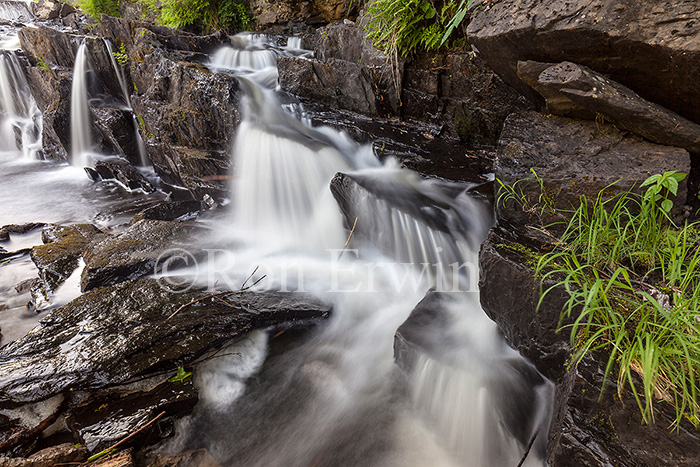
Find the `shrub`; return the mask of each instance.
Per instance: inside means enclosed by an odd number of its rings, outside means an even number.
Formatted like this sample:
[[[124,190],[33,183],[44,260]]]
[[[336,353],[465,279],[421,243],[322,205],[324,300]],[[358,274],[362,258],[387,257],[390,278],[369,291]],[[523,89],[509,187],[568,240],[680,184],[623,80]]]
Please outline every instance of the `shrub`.
[[[163,25],[175,28],[191,27],[195,26],[208,31],[215,30],[231,31],[245,29],[250,26],[252,17],[246,4],[240,0],[163,0],[160,10],[160,20]]]

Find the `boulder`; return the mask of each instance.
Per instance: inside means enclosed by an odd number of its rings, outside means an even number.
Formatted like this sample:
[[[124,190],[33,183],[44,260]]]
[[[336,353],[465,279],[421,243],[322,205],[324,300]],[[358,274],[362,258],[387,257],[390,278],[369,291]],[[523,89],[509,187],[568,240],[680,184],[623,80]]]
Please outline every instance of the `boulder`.
[[[200,450],[191,451],[177,455],[158,454],[154,458],[148,465],[148,467],[221,467],[206,449],[198,449]]]
[[[21,48],[34,66],[41,62],[49,66],[54,66],[61,67],[65,69],[72,69],[75,58],[75,53],[72,41],[68,35],[55,29],[50,28],[43,26],[37,27],[24,27],[18,32]]]
[[[31,4],[33,13],[37,19],[46,20],[50,20],[58,18],[62,18],[75,12],[75,8],[69,4],[58,1],[50,0],[39,0],[36,2]]]
[[[501,199],[497,204],[498,219],[519,224],[532,224],[545,225],[562,220],[563,213],[578,208],[581,195],[594,200],[603,188],[607,198],[630,191],[640,194],[644,189],[639,186],[651,175],[673,170],[688,173],[690,169],[690,159],[687,150],[649,143],[636,136],[623,133],[610,124],[574,120],[562,117],[539,114],[532,110],[511,115],[504,124],[493,169],[497,179],[516,190],[518,197],[526,200],[526,207],[512,197]],[[687,195],[687,179],[679,184],[678,193],[674,200],[676,212],[685,204]],[[506,192],[501,186],[498,197]]]
[[[118,283],[127,280],[158,272],[156,269],[163,266],[163,262],[170,257],[182,253],[182,250],[174,250],[177,246],[186,247],[188,237],[201,229],[192,224],[152,220],[142,220],[132,225],[125,231],[118,235],[109,237],[92,245],[90,249],[84,256],[85,264],[81,281],[81,289],[85,292],[95,288]]]
[[[279,79],[280,86],[287,91],[298,96],[309,98],[330,107],[340,108],[371,116],[379,115],[377,99],[372,83],[372,79],[367,68],[348,61],[331,58],[324,61],[312,60],[294,57],[280,57],[278,61]]]
[[[517,61],[532,60],[551,63],[570,61],[590,68],[629,88],[644,98],[660,105],[696,123],[700,123],[700,108],[694,104],[700,100],[700,41],[696,40],[700,32],[700,4],[693,0],[675,0],[615,2],[604,0],[504,0],[483,3],[474,12],[467,30],[469,42],[487,62],[506,82],[534,100],[540,100],[535,92],[517,77]]]
[[[496,322],[510,344],[533,363],[538,370],[556,384],[552,419],[547,450],[547,464],[565,467],[588,465],[605,465],[630,467],[642,465],[691,465],[700,454],[699,434],[685,421],[678,432],[669,430],[675,415],[668,404],[658,403],[654,405],[656,424],[644,425],[633,395],[624,390],[622,400],[617,397],[618,389],[612,377],[602,386],[607,361],[590,355],[573,368],[568,365],[571,353],[569,329],[561,327],[571,323],[567,318],[560,323],[560,313],[569,296],[563,288],[556,288],[549,292],[538,308],[540,287],[546,290],[555,282],[549,281],[544,283],[535,275],[534,268],[545,245],[532,238],[514,238],[512,234],[493,229],[479,254],[480,278],[480,301],[486,314]]]
[[[114,160],[101,160],[96,162],[94,169],[102,179],[112,179],[116,180],[130,190],[141,190],[147,193],[151,193],[156,190],[153,186],[139,171],[126,161],[116,159]]]
[[[87,458],[87,450],[84,446],[80,446],[70,443],[64,443],[43,449],[26,458],[16,457],[13,458],[5,457],[0,458],[0,467],[54,467],[58,465],[71,464],[78,464],[84,462]]]
[[[608,79],[586,67],[569,62],[563,62],[559,64],[544,64],[537,62],[518,62],[518,76],[546,98],[548,111],[558,115],[579,116],[586,111],[592,116],[600,115],[620,129],[625,129],[658,144],[685,148],[691,153],[700,154],[700,126],[660,106],[642,98],[628,88]]]
[[[0,349],[0,407],[16,406],[75,389],[96,389],[124,383],[135,377],[165,369],[174,372],[178,366],[187,365],[211,347],[256,329],[294,320],[310,320],[327,317],[331,309],[328,305],[300,294],[240,292],[217,295],[223,302],[212,297],[210,291],[169,292],[155,279],[140,279],[90,291],[64,306],[53,311],[22,339],[11,343]]]

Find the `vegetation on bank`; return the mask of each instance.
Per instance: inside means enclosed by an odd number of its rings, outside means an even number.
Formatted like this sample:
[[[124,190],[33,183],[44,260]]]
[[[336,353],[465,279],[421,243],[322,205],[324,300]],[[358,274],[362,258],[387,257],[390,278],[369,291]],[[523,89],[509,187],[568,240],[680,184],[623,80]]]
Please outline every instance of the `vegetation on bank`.
[[[248,4],[243,0],[135,0],[146,13],[155,16],[160,24],[174,28],[192,28],[203,31],[223,31],[230,32],[249,29],[252,23],[252,16]],[[112,16],[120,17],[120,3],[124,3],[128,0],[78,0],[78,5],[85,13],[98,20],[103,13]]]
[[[423,50],[431,51],[449,45],[467,45],[464,39],[465,33],[460,30],[460,26],[465,25],[468,12],[473,0],[375,0],[367,5],[368,22],[367,29],[368,33],[367,37],[372,40],[375,46],[389,56],[405,55]],[[461,37],[456,33],[461,31]]]
[[[628,387],[636,400],[645,423],[654,422],[653,403],[657,400],[667,401],[676,408],[675,427],[684,417],[697,426],[700,422],[699,402],[700,382],[700,222],[675,224],[670,216],[679,183],[686,175],[677,171],[652,176],[644,182],[645,193],[641,196],[629,192],[610,199],[605,198],[602,191],[594,201],[581,197],[580,206],[572,213],[564,231],[554,249],[540,258],[536,269],[541,278],[556,280],[556,285],[542,292],[542,298],[555,287],[564,287],[570,297],[560,317],[569,331],[574,354],[571,364],[576,364],[589,352],[603,353],[607,359],[605,378],[616,376],[619,392]],[[503,190],[504,196],[513,196],[508,190]]]

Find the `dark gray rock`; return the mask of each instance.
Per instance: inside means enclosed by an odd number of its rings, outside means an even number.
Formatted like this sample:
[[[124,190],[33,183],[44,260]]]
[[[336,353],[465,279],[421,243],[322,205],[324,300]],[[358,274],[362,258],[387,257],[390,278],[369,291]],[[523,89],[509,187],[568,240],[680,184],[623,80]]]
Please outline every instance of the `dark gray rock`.
[[[688,173],[690,169],[689,153],[683,149],[657,145],[621,132],[611,125],[571,119],[528,111],[511,115],[506,121],[499,143],[494,169],[496,177],[525,197],[529,206],[546,207],[544,211],[525,209],[514,199],[502,200],[497,205],[498,219],[516,223],[545,225],[562,220],[562,213],[577,209],[581,195],[594,200],[602,189],[606,189],[606,197],[612,197],[630,190],[634,193],[642,193],[640,186],[650,175],[673,170]],[[687,193],[687,179],[680,183],[677,196],[674,201],[676,212],[685,204]],[[531,170],[535,171],[540,180],[536,180]],[[499,194],[505,191],[501,188]]]
[[[202,229],[191,224],[183,223],[152,220],[142,220],[130,226],[126,231],[93,244],[84,256],[85,264],[81,281],[81,286],[83,291],[114,284],[127,280],[158,272],[155,267],[162,266],[166,259],[177,254],[182,251],[173,251],[173,248],[186,246],[188,237]]]
[[[164,416],[148,430],[140,433],[138,439],[132,441],[132,446],[136,441],[139,445],[155,443],[161,435],[172,434],[172,426],[166,431],[166,425],[173,425],[169,418],[189,413],[198,402],[198,394],[191,377],[183,381],[172,382],[168,381],[168,374],[152,379],[83,394],[85,400],[79,400],[72,404],[66,415],[66,423],[76,438],[86,445],[91,452],[99,452],[139,429],[164,411]]]
[[[126,161],[115,159],[117,160],[102,160],[95,163],[94,169],[102,179],[113,179],[118,181],[130,190],[135,190],[140,189],[147,193],[151,193],[156,190],[153,186],[139,171]]]
[[[518,61],[532,60],[553,63],[571,61],[588,67],[631,89],[647,100],[661,105],[696,123],[700,123],[700,108],[695,104],[700,98],[700,44],[697,40],[700,29],[700,4],[693,0],[677,0],[613,2],[602,0],[503,0],[496,2],[485,2],[475,10],[468,28],[468,39],[494,70],[509,84],[531,98],[538,100],[536,93],[516,77],[516,66]]]
[[[207,350],[218,344],[257,329],[294,320],[317,319],[327,317],[331,307],[301,294],[237,292],[219,296],[232,306],[212,298],[204,299],[211,292],[205,291],[174,294],[164,289],[155,279],[142,279],[91,291],[51,313],[25,337],[0,349],[0,406],[7,407],[40,400],[73,389],[95,389],[124,383],[137,376],[164,369],[172,370],[193,360]],[[203,299],[189,306],[180,307],[198,299]]]
[[[154,457],[148,465],[148,467],[221,467],[206,449],[193,450],[182,454],[176,455],[159,454]]]
[[[65,161],[69,159],[70,137],[70,103],[72,76],[71,71],[48,70],[36,66],[27,68],[27,76],[30,89],[43,116],[42,140],[45,157],[49,159]]]
[[[83,446],[79,446],[72,443],[65,443],[43,449],[31,455],[26,458],[22,457],[4,457],[0,458],[0,466],[5,467],[54,467],[58,465],[71,464],[78,464],[84,462],[87,458],[88,450]]]
[[[196,216],[202,209],[202,202],[198,201],[176,201],[172,202],[162,202],[143,210],[136,214],[132,220],[132,224],[145,219],[153,220],[174,221],[182,217]]]
[[[319,61],[293,57],[279,57],[278,62],[280,86],[289,92],[298,96],[309,98],[330,107],[341,108],[371,116],[379,115],[377,101],[372,85],[372,81],[367,68],[351,62],[331,58],[323,62]]]
[[[515,238],[511,235],[494,230],[482,246],[479,257],[480,273],[480,298],[483,309],[499,326],[511,346],[518,350],[534,364],[540,372],[556,384],[553,413],[547,451],[547,465],[570,467],[585,465],[604,465],[632,467],[642,465],[691,465],[698,458],[700,446],[698,433],[686,421],[678,432],[671,431],[670,427],[674,417],[670,407],[663,403],[654,404],[656,424],[644,425],[633,395],[625,390],[621,401],[613,378],[608,379],[602,392],[606,361],[589,356],[573,368],[568,365],[571,353],[569,343],[570,333],[568,328],[558,329],[571,323],[575,316],[560,323],[560,314],[569,295],[563,288],[556,288],[549,292],[538,307],[540,286],[545,290],[555,283],[549,280],[543,284],[533,271],[543,245],[533,238]]]
[[[126,159],[133,165],[141,165],[141,156],[139,150],[138,133],[138,125],[135,120],[131,111],[122,109],[106,108],[97,108],[92,110],[95,117],[95,124],[98,130],[102,135],[104,142],[103,146],[107,146],[111,149],[110,153],[118,155]]]
[[[47,65],[61,67],[67,69],[72,69],[75,58],[75,53],[71,39],[68,35],[55,29],[50,28],[43,26],[37,27],[24,27],[18,32],[21,48],[34,67],[43,60]]]
[[[518,62],[518,75],[546,98],[549,112],[565,116],[574,105],[574,113],[580,115],[580,109],[587,110],[592,116],[601,115],[621,129],[625,129],[656,143],[670,146],[686,148],[690,153],[700,153],[700,126],[658,105],[645,100],[628,88],[612,81],[588,68],[569,62],[551,64],[539,73],[527,73],[522,66],[529,62]],[[554,102],[550,103],[553,94]],[[543,65],[538,63],[537,68]],[[562,104],[565,108],[559,109]]]

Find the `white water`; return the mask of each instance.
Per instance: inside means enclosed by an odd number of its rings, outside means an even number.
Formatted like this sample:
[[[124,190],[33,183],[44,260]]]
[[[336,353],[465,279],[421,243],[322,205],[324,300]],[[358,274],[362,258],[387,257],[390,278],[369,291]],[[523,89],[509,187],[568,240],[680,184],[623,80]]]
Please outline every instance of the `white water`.
[[[29,89],[23,68],[14,52],[0,51],[0,159],[13,159],[19,156],[29,160],[39,158],[42,148],[42,129],[43,121],[42,116]]]
[[[271,89],[264,89],[257,80],[240,78],[247,98],[233,148],[232,212],[229,218],[212,223],[219,235],[212,240],[222,253],[195,276],[203,286],[237,287],[254,270],[253,281],[266,276],[254,289],[307,292],[334,304],[330,320],[294,349],[269,354],[257,378],[250,379],[250,362],[262,362],[268,351],[257,344],[237,348],[241,358],[213,359],[205,372],[219,375],[215,385],[205,378],[197,380],[201,391],[216,394],[215,403],[205,398],[190,417],[181,423],[170,449],[178,452],[205,446],[222,466],[332,466],[431,467],[517,465],[535,433],[541,434],[525,465],[544,465],[543,449],[549,425],[551,386],[519,354],[508,347],[480,308],[477,288],[461,289],[438,307],[450,320],[448,332],[431,322],[424,333],[437,335],[430,348],[417,349],[416,365],[406,377],[394,362],[394,335],[430,287],[440,285],[433,274],[424,274],[423,262],[457,262],[458,287],[476,283],[478,247],[490,220],[460,186],[424,181],[408,171],[381,165],[368,149],[329,128],[312,128],[282,108]],[[358,221],[351,245],[358,250],[339,255],[350,229],[328,187],[336,172],[348,172],[371,180],[347,196]],[[445,331],[453,337],[449,345],[438,337]],[[539,382],[531,387],[524,373]]]
[[[140,166],[145,167],[149,166],[150,162],[145,144],[140,134],[138,121],[136,115],[133,111],[130,99],[130,95],[123,69],[116,61],[115,54],[110,41],[108,39],[104,39],[105,46],[106,46],[109,53],[114,72],[118,79],[124,100],[128,109],[132,112],[132,116],[139,157]]]
[[[29,10],[28,3],[21,1],[2,1],[0,4],[0,19],[3,19],[13,21],[25,21],[31,19],[32,15]]]
[[[79,167],[85,167],[91,165],[91,155],[94,149],[92,144],[91,129],[92,122],[89,104],[88,85],[89,60],[87,47],[84,41],[79,47],[76,54],[71,91],[71,165]]]

